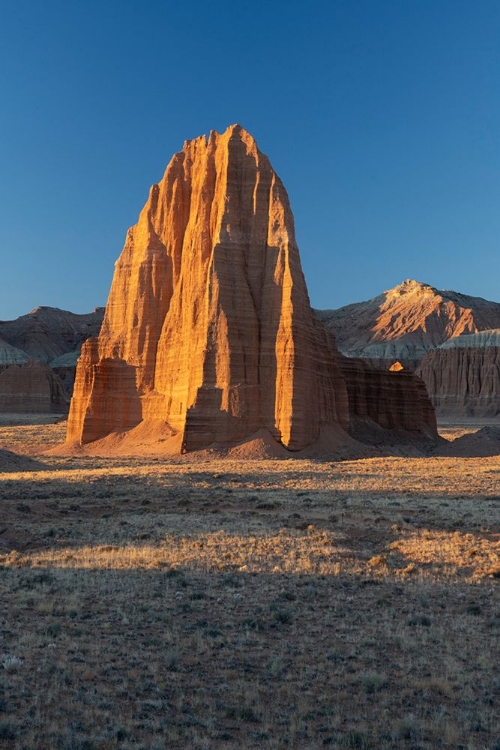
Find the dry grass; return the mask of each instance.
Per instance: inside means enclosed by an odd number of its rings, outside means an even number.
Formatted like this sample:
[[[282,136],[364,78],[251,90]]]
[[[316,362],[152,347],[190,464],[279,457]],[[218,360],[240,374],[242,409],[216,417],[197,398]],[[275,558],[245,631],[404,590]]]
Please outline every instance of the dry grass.
[[[339,463],[304,461],[209,462],[41,457],[46,471],[0,475],[0,747],[17,749],[166,748],[232,749],[239,748],[331,748],[500,750],[498,662],[500,637],[499,458],[465,459],[374,459]],[[1,427],[0,445],[29,453],[42,444],[56,443],[63,425]]]

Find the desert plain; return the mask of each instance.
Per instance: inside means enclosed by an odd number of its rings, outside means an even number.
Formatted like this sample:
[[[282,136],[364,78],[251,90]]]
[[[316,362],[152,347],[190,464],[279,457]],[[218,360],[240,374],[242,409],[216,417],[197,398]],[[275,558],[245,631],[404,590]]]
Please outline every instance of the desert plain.
[[[46,450],[64,441],[66,422],[11,416],[0,425],[0,445],[36,464],[12,466],[4,454],[0,474],[0,747],[17,749],[192,748],[196,750],[251,748],[318,748],[499,750],[500,746],[499,456],[472,458],[391,456],[342,461],[287,459],[249,460],[185,455],[176,459],[46,455]],[[440,431],[447,440],[478,430],[479,423],[447,424]]]

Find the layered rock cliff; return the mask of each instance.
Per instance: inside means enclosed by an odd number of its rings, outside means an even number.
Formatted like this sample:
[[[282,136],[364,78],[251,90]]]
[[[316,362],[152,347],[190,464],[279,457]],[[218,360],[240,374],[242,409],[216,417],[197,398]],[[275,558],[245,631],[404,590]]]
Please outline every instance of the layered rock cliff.
[[[293,218],[284,186],[250,134],[236,124],[222,134],[214,133],[185,143],[182,151],[173,157],[160,184],[154,185],[137,224],[128,231],[125,247],[117,263],[99,339],[85,342],[78,366],[68,428],[68,442],[89,443],[113,433],[162,428],[163,433],[177,436],[180,451],[235,443],[263,430],[288,450],[297,451],[316,442],[325,428],[348,429],[350,421],[348,391],[333,339],[310,308],[295,238]],[[426,432],[429,425],[420,417],[405,422],[404,428]]]
[[[362,359],[341,357],[339,361],[347,385],[350,415],[350,433],[363,441],[371,442],[371,436],[380,441],[380,433],[369,426],[371,422],[386,430],[405,431],[412,433],[425,432],[430,436],[436,432],[437,428],[435,413],[422,380],[411,372],[403,369],[385,370],[373,367]]]
[[[98,335],[104,314],[104,308],[97,308],[90,314],[78,314],[52,307],[42,306],[14,320],[0,322],[0,371],[14,365],[22,365],[33,359],[49,364],[53,371],[53,382],[59,384],[51,387],[58,389],[62,386],[65,394],[66,410],[72,394],[77,360],[80,353],[82,343],[88,338]],[[19,411],[19,399],[13,379],[9,387],[13,389],[9,398],[9,391],[5,390],[0,405],[0,411]],[[36,388],[32,378],[40,377],[40,387],[43,391],[46,378],[42,369],[30,370],[30,375],[23,375],[22,384],[31,377],[31,388]],[[22,411],[30,411],[29,404],[33,405],[37,411],[37,398],[27,398]],[[8,378],[15,378],[15,370]],[[62,410],[57,406],[56,411]]]
[[[66,412],[68,406],[60,380],[48,365],[35,360],[30,360],[25,364],[11,366],[0,372],[0,412],[13,413],[29,413]]]
[[[7,342],[1,339],[0,340],[0,370],[13,365],[23,364],[29,360],[29,356],[23,351],[11,345]]]
[[[455,415],[485,417],[497,417],[500,413],[500,329],[481,332],[473,335],[465,335],[454,338],[430,352],[424,357],[418,371],[426,386],[437,412],[444,416]]]
[[[426,353],[453,337],[493,328],[500,327],[500,304],[479,298],[450,291],[440,291],[429,285],[408,279],[400,285],[366,302],[355,303],[336,310],[317,310],[317,315],[335,335],[340,351],[348,356],[361,357],[379,366],[387,367],[399,360],[407,369],[415,370]]]

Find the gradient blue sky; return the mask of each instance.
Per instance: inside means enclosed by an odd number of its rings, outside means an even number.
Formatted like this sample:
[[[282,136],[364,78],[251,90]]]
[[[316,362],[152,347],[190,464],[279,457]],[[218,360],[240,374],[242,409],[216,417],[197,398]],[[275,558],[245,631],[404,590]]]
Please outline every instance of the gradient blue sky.
[[[251,132],[281,177],[290,195],[302,261],[313,306],[334,307],[369,298],[409,278],[499,301],[500,238],[500,3],[496,0],[369,0],[213,2],[55,0],[21,0],[0,4],[0,240],[1,280],[0,319],[10,319],[43,304],[85,313],[106,302],[114,264],[122,248],[127,228],[135,222],[152,184],[160,179],[172,154],[188,139],[238,122]]]

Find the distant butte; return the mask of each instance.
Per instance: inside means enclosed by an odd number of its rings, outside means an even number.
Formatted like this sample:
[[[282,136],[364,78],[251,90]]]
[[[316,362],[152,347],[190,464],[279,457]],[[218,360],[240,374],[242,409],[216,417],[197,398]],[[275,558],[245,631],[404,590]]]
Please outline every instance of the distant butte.
[[[334,448],[358,445],[347,432],[381,443],[387,430],[402,439],[409,430],[413,438],[436,438],[434,413],[420,380],[408,372],[382,373],[358,361],[339,357],[333,338],[311,310],[296,243],[293,218],[285,188],[251,135],[237,124],[224,132],[190,140],[172,159],[160,183],[153,186],[136,225],[129,230],[123,251],[117,262],[101,332],[82,346],[70,411],[67,439],[69,446],[99,445],[103,452],[138,451],[154,446],[158,452],[181,452],[213,447],[229,447],[244,441],[259,440],[282,451],[298,451],[322,444]]]

